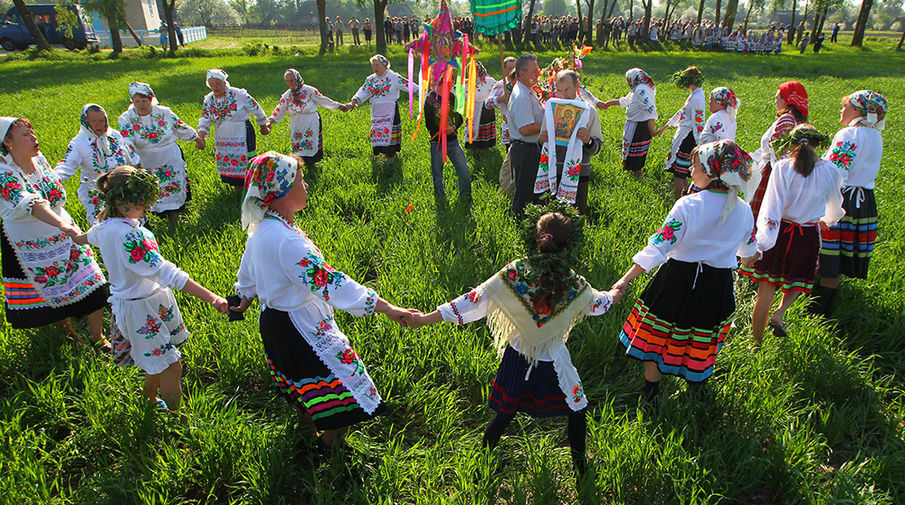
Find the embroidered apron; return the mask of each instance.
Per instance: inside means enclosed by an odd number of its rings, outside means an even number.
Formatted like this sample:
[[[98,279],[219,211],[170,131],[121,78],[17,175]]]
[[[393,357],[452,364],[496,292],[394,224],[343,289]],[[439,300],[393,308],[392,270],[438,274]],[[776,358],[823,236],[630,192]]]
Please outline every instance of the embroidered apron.
[[[545,128],[548,133],[548,140],[543,146],[534,189],[535,195],[549,190],[558,200],[571,204],[575,204],[583,156],[583,142],[577,138],[577,130],[587,126],[591,112],[588,105],[580,100],[569,100],[552,98],[545,104]],[[557,134],[557,126],[554,111],[557,107],[581,108],[581,112],[576,112],[579,116],[571,123],[572,130],[568,134],[568,142]],[[557,170],[556,145],[566,145],[565,157],[562,175],[557,183]]]
[[[384,102],[371,103],[371,132],[370,137],[372,146],[380,147],[385,146],[390,146],[391,144],[396,107],[396,101]]]
[[[223,177],[244,179],[249,158],[246,135],[246,119],[220,121],[215,123],[215,156],[218,172]]]
[[[113,318],[111,324],[114,336],[113,344],[114,348],[113,355],[114,362],[118,367],[134,364],[148,374],[159,374],[182,357],[177,347],[187,341],[189,336],[172,290],[168,288],[161,288],[145,298],[135,299],[120,299],[111,296]]]

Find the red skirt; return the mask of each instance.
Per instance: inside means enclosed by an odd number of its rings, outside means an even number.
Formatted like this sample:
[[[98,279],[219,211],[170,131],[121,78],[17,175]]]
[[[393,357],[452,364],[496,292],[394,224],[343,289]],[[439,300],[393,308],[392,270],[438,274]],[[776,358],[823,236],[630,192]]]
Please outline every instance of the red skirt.
[[[819,261],[820,241],[819,230],[815,223],[799,224],[783,219],[780,224],[779,234],[775,246],[764,253],[762,258],[756,262],[753,268],[740,267],[739,273],[749,277],[756,282],[765,282],[774,287],[781,287],[783,292],[795,291],[810,293],[814,283]]]

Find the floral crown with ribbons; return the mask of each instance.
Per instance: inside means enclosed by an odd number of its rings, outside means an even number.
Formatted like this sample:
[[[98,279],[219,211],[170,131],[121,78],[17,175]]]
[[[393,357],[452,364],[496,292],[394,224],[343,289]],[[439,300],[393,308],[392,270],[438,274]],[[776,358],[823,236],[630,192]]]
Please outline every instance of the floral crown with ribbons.
[[[525,209],[525,216],[521,223],[521,233],[526,255],[526,261],[532,271],[540,276],[545,275],[562,278],[568,277],[571,273],[572,269],[580,263],[583,246],[585,241],[584,230],[585,221],[575,208],[547,195],[543,196],[540,204],[528,204]],[[553,212],[560,213],[572,220],[573,234],[559,252],[553,253],[543,253],[538,251],[537,238],[537,223],[543,215]],[[552,293],[554,300],[558,303],[560,294]]]
[[[673,83],[678,87],[683,89],[690,85],[701,87],[705,80],[703,73],[696,67],[692,67],[688,69],[681,70],[673,73],[671,78]],[[691,68],[695,70],[691,72]]]
[[[822,133],[811,125],[804,123],[797,126],[789,133],[775,140],[771,144],[775,153],[780,154],[785,152],[794,145],[806,144],[815,149],[826,144],[830,140],[828,136]]]

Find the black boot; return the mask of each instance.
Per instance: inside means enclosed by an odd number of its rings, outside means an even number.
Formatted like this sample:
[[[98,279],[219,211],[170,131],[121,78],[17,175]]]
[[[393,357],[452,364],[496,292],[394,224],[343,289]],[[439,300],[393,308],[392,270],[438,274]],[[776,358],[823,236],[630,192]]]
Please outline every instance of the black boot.
[[[817,286],[815,290],[812,291],[812,299],[807,310],[812,314],[818,316],[829,317],[831,314],[833,300],[838,289],[821,286]]]
[[[646,380],[641,395],[642,400],[649,403],[654,401],[658,397],[659,387],[659,381],[653,382]]]

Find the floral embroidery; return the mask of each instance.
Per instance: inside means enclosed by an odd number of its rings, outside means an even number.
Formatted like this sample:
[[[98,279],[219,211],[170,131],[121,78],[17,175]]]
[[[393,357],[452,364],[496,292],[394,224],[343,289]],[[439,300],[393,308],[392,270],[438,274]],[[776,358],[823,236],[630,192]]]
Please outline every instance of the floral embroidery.
[[[680,230],[682,226],[682,223],[676,219],[670,219],[664,223],[661,229],[653,235],[651,237],[649,241],[650,245],[657,245],[667,241],[671,244],[675,244],[677,237],[675,236],[676,232]]]
[[[723,125],[719,122],[715,122],[710,128],[711,132],[715,134],[717,132],[723,129]]]
[[[23,189],[19,182],[18,178],[9,172],[3,172],[0,176],[0,195],[5,200],[11,203],[13,206],[18,205],[22,198]]]
[[[751,245],[755,243],[756,241],[756,230],[752,230],[751,234],[749,238],[746,243],[746,245]]]
[[[356,373],[360,375],[363,375],[365,371],[365,368],[363,363],[356,353],[350,347],[345,350],[337,354],[336,358],[340,360],[341,363],[349,365],[354,365],[357,369],[352,373]]]
[[[135,264],[143,261],[147,263],[152,267],[157,265],[162,259],[159,253],[159,247],[152,233],[146,230],[140,229],[127,234],[123,245],[125,249],[129,254],[129,263]]]
[[[323,258],[310,252],[306,258],[300,260],[297,265],[303,268],[303,272],[299,277],[305,281],[313,292],[321,291],[325,301],[330,301],[330,290],[338,289],[342,284],[345,279],[344,275],[336,270],[325,262]]]
[[[160,331],[161,325],[155,317],[151,315],[146,315],[146,323],[143,327],[138,329],[137,333],[144,335],[146,339],[151,339]]]
[[[145,353],[144,352],[144,356],[149,357],[153,356],[158,357],[176,348],[172,342],[168,342],[163,344],[149,352]]]
[[[770,218],[766,218],[765,220],[767,227],[767,229],[771,231],[775,230],[778,226],[779,222],[774,219]]]
[[[701,133],[703,130],[705,121],[704,118],[704,109],[695,109],[695,117],[694,119],[696,128],[698,133]]]
[[[537,326],[541,327],[562,311],[588,286],[584,278],[574,273],[566,282],[566,289],[562,294],[562,300],[555,306],[550,306],[540,298],[536,298],[537,292],[538,276],[528,268],[527,263],[522,260],[516,260],[504,267],[499,273],[506,285],[516,294],[523,306],[531,315]]]
[[[124,138],[132,138],[139,137],[145,141],[153,144],[157,144],[163,140],[167,130],[167,125],[166,116],[163,112],[158,114],[151,114],[149,124],[143,124],[141,117],[136,114],[134,114],[127,124],[122,125],[121,134]]]
[[[829,160],[838,167],[849,171],[852,162],[856,154],[857,144],[847,140],[836,142],[829,156]]]
[[[367,80],[365,84],[366,89],[372,97],[381,97],[387,95],[391,88],[392,84],[389,78],[380,78],[376,76]]]
[[[481,295],[477,290],[472,290],[467,294],[467,298],[471,303],[476,304],[479,302],[482,296]]]
[[[173,318],[174,314],[174,307],[167,307],[161,304],[158,310],[158,315],[162,321],[167,322]]]
[[[230,88],[224,97],[215,97],[213,93],[210,93],[204,102],[202,109],[202,115],[216,121],[222,121],[230,116],[234,112],[238,110],[238,105],[235,91]]]
[[[67,270],[62,270],[60,266],[59,267],[56,261],[51,266],[36,267],[32,270],[35,274],[34,279],[36,283],[42,284],[42,287],[46,288],[65,283],[69,279],[68,275],[61,277],[64,273],[68,274],[71,267],[67,266]]]
[[[582,385],[580,381],[579,384],[575,385],[572,390],[572,397],[574,403],[579,403],[584,395]]]
[[[159,181],[160,187],[159,197],[162,198],[171,196],[180,192],[181,188],[181,184],[176,179],[176,170],[171,165],[166,164],[154,171]]]
[[[174,329],[170,331],[170,335],[171,337],[175,336],[184,331],[185,331],[185,327],[184,323],[180,322],[178,326]]]

